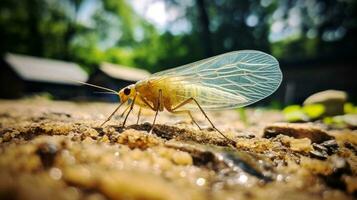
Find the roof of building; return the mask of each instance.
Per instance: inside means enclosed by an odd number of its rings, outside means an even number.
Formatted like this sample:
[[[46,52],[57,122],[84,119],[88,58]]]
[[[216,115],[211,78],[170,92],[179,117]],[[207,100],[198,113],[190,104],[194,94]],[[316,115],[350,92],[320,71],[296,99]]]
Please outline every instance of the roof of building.
[[[125,80],[130,81],[138,81],[146,78],[150,76],[150,74],[148,71],[141,69],[134,68],[120,65],[109,63],[108,63],[105,62],[100,65],[100,70],[104,73],[112,78],[117,79]]]
[[[23,79],[29,81],[34,81],[52,83],[57,83],[71,85],[80,85],[80,83],[75,82],[77,81],[86,82],[88,78],[88,74],[76,63],[62,61],[49,59],[34,57],[30,56],[7,53],[5,56],[5,60],[14,71]]]

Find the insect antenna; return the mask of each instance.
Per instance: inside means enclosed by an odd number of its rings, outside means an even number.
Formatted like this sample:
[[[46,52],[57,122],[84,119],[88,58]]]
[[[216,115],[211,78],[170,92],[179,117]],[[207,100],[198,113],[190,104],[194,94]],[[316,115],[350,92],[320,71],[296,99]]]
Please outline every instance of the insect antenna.
[[[96,91],[93,93],[100,94],[105,94],[118,95],[118,93],[108,92],[102,92]]]
[[[112,94],[118,94],[118,92],[109,88],[107,88],[100,86],[96,85],[83,82],[79,81],[75,81],[75,82],[85,85],[100,89],[105,90],[111,93]]]

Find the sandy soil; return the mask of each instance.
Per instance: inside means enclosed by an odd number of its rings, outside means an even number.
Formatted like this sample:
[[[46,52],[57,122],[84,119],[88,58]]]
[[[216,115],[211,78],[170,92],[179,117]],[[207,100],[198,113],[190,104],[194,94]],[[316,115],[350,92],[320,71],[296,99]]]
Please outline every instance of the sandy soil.
[[[247,111],[247,122],[243,123],[236,111],[208,113],[215,125],[228,137],[235,141],[233,145],[212,129],[202,115],[198,112],[193,115],[204,129],[200,130],[185,116],[176,116],[166,113],[160,113],[153,133],[149,134],[154,113],[145,110],[140,121],[136,126],[136,109],[130,116],[126,127],[122,128],[121,123],[124,119],[117,116],[103,127],[99,126],[115,108],[116,104],[92,103],[55,102],[41,99],[29,99],[16,101],[0,101],[0,199],[300,199],[354,199],[357,194],[357,132],[352,130],[331,130],[317,123],[310,124],[271,123],[284,121],[282,115],[278,112],[253,109]]]

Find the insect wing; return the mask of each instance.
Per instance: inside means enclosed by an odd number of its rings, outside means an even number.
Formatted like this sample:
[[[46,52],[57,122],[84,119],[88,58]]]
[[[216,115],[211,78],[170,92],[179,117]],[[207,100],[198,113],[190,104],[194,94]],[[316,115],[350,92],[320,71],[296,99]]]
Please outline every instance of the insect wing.
[[[184,84],[194,86],[200,89],[200,93],[194,98],[199,102],[203,108],[210,110],[215,110],[225,108],[235,108],[248,105],[258,101],[272,94],[279,86],[282,80],[282,74],[280,70],[278,61],[273,56],[259,51],[249,50],[244,50],[227,53],[199,61],[179,67],[163,71],[153,74],[151,78],[156,79],[171,77],[176,77],[177,82],[172,84]]]

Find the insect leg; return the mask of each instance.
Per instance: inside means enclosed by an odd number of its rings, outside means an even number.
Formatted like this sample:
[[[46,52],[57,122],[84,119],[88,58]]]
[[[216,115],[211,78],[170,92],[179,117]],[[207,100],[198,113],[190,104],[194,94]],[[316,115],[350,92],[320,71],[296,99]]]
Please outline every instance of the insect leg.
[[[124,120],[122,127],[124,127],[128,117],[134,106],[137,95],[136,93],[135,95],[132,102],[130,106],[130,108]]]
[[[150,108],[154,111],[155,111],[154,105],[153,107],[146,99],[141,96],[138,97]]]
[[[200,105],[196,99],[192,98],[193,100],[197,105],[205,117],[209,122],[214,129],[218,132],[226,139],[229,141],[233,142],[235,145],[235,141],[234,141],[230,139],[226,136],[218,129],[217,129],[210,119],[209,119],[207,115]]]
[[[154,111],[155,111],[155,109],[146,99],[139,95],[139,97],[148,107]],[[141,112],[141,108],[142,110],[141,106],[138,113],[137,122],[136,124],[138,124],[140,118]]]
[[[213,129],[214,129],[222,136],[229,141],[236,143],[234,141],[230,139],[226,136],[218,129],[215,126],[212,122],[208,117],[207,115],[200,105],[197,100],[191,97],[191,98],[188,99],[184,101],[178,105],[173,108],[172,110],[175,110],[183,106],[192,101],[194,101],[202,113],[209,122],[211,125]]]
[[[202,130],[198,123],[195,121],[190,111],[188,110],[182,110],[178,111],[172,110],[170,110],[168,111],[174,114],[187,113],[190,117],[192,121],[193,123],[194,121],[194,125],[195,123],[197,127],[201,130]]]
[[[154,128],[157,116],[160,109],[162,97],[162,91],[160,88],[159,92],[159,96],[158,98],[156,111],[155,116],[153,121],[152,126],[149,132],[149,133],[153,133],[152,132]]]
[[[114,115],[125,102],[124,102],[120,104],[111,114],[100,126],[101,127],[113,117]]]
[[[141,113],[141,109],[142,109],[140,106],[137,118],[137,120],[136,124],[140,123],[139,122],[140,117]]]
[[[126,112],[127,112],[131,105],[128,105],[125,110],[124,110],[120,116],[121,117],[123,117]]]

